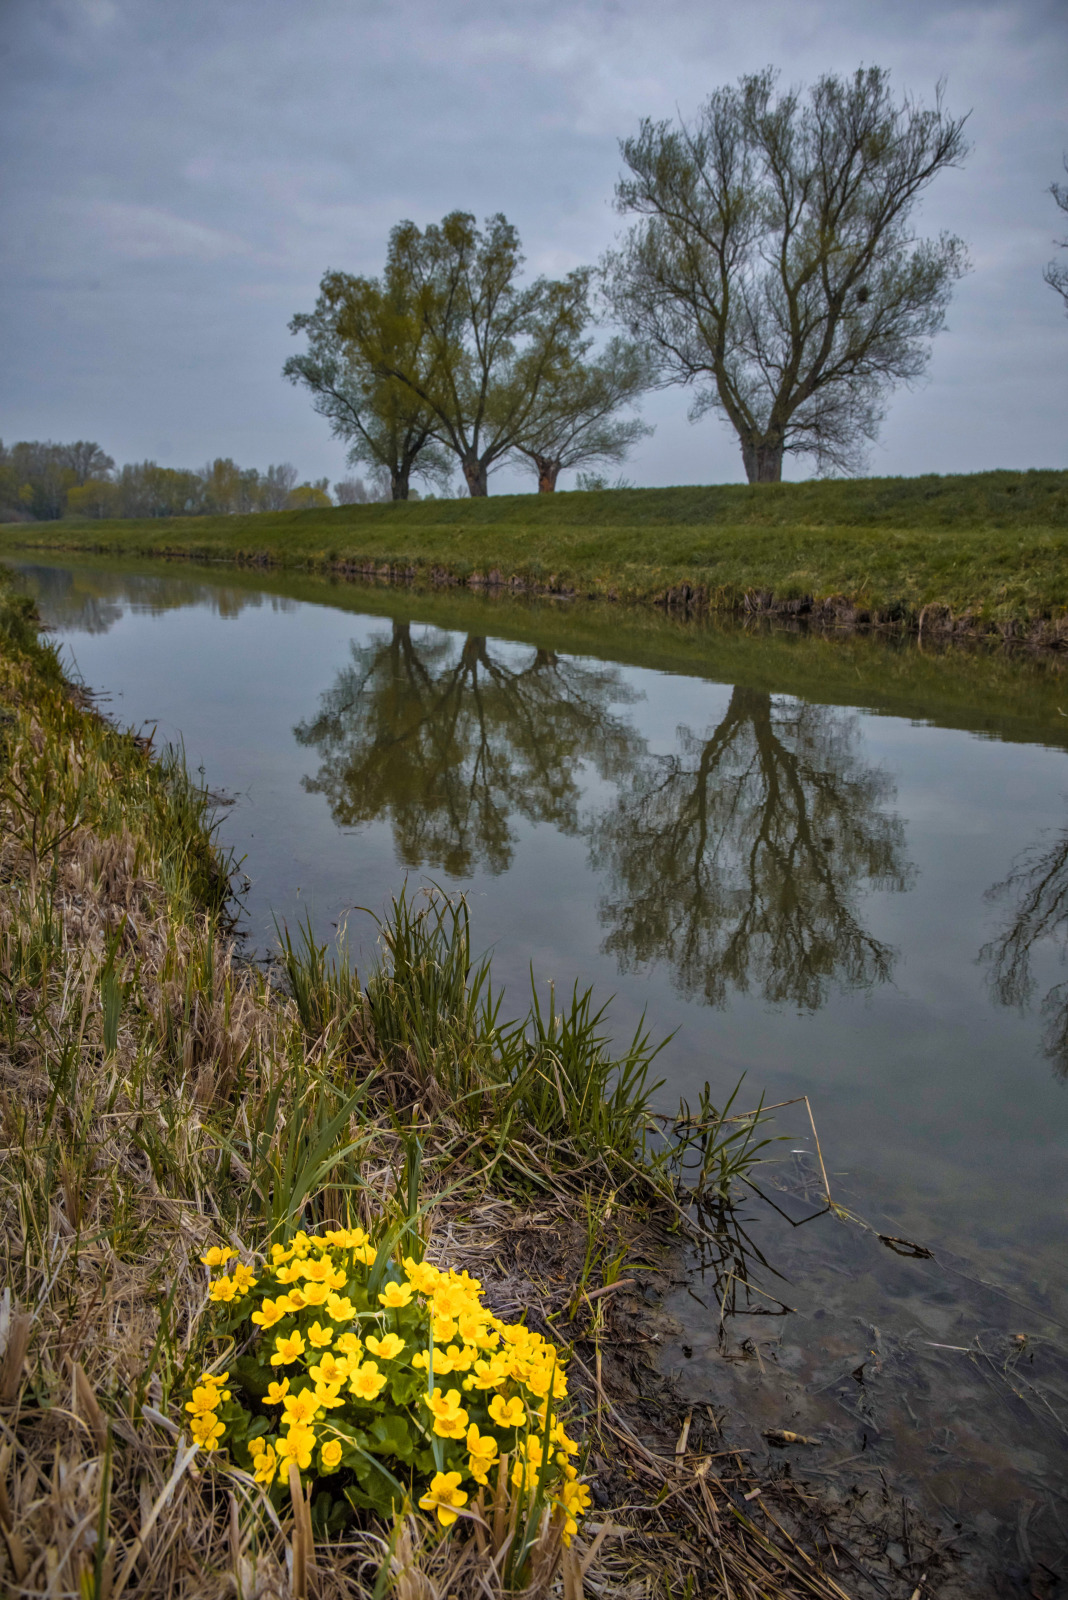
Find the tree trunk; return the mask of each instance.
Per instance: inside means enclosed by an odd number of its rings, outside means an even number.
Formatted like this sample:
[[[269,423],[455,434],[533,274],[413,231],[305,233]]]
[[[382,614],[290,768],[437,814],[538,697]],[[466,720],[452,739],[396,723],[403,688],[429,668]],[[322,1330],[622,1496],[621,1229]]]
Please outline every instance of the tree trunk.
[[[488,477],[486,465],[477,458],[468,458],[463,461],[462,465],[464,477],[471,497],[484,497],[488,495]]]
[[[403,467],[391,469],[391,493],[393,501],[407,501],[409,497],[409,484],[410,468]]]
[[[555,492],[560,466],[559,460],[550,457],[535,455],[533,459],[535,463],[538,475],[538,493],[544,493]]]
[[[744,464],[749,484],[780,482],[782,477],[783,444],[781,440],[767,439],[742,439],[741,444]]]

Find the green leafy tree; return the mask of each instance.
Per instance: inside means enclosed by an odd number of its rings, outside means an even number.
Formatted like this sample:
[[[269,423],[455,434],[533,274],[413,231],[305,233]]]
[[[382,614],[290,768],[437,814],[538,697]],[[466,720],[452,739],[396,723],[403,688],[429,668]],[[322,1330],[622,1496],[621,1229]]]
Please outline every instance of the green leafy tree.
[[[518,282],[523,260],[518,233],[502,214],[489,218],[483,232],[469,213],[455,212],[423,230],[406,221],[392,230],[383,281],[337,275],[324,280],[323,290],[336,314],[337,333],[353,351],[353,359],[382,382],[399,384],[425,407],[437,439],[458,458],[471,496],[487,494],[489,468],[511,453],[540,413],[548,394],[574,363],[589,316],[589,271],[579,269],[558,282],[541,277],[524,287]]]
[[[554,492],[560,472],[578,467],[622,462],[639,438],[650,435],[652,429],[638,418],[622,418],[617,413],[636,403],[652,381],[651,365],[638,347],[618,337],[611,340],[600,356],[591,362],[575,359],[545,391],[540,405],[519,436],[515,448],[516,454],[532,464],[537,473],[539,493]]]
[[[692,126],[645,120],[636,136],[620,143],[627,171],[616,187],[617,209],[641,218],[603,265],[608,300],[625,326],[654,352],[663,381],[695,386],[692,419],[714,410],[736,429],[749,482],[780,481],[784,452],[813,455],[819,470],[856,470],[883,417],[887,390],[922,375],[933,336],[942,327],[952,286],[966,268],[965,247],[955,236],[921,241],[912,232],[911,214],[918,199],[942,169],[959,165],[967,151],[963,119],[947,114],[939,84],[933,110],[906,98],[895,104],[886,70],[872,66],[847,78],[825,75],[807,93],[777,91],[777,75],[771,68],[714,91]]]
[[[321,479],[296,485],[287,497],[286,510],[296,510],[322,509],[330,507],[333,503],[330,496],[328,479],[325,477]]]
[[[886,773],[863,764],[856,747],[856,718],[827,708],[736,686],[720,723],[703,737],[681,727],[677,752],[638,763],[617,802],[591,829],[592,859],[612,882],[600,913],[609,930],[605,946],[627,968],[662,960],[673,970],[680,991],[720,1006],[730,991],[756,990],[768,1002],[814,1009],[824,1003],[831,982],[858,989],[889,979],[894,952],[863,927],[856,902],[862,886],[903,890],[910,883],[901,822],[887,807],[894,793]]]
[[[365,354],[371,347],[384,363],[424,377],[429,333],[415,311],[407,278],[391,260],[381,282],[327,273],[314,312],[293,317],[289,331],[307,336],[308,350],[287,360],[282,372],[290,381],[308,388],[316,411],[329,421],[333,435],[348,445],[348,463],[388,472],[393,500],[408,500],[413,474],[439,481],[447,475],[450,457],[434,436],[435,413],[412,386],[380,373]],[[337,320],[351,297],[361,302],[367,322],[363,346],[340,335]]]
[[[96,519],[121,516],[122,498],[120,484],[107,480],[91,480],[81,485],[74,485],[67,493],[67,509],[70,514]]]
[[[199,514],[215,503],[208,500],[208,488],[202,475],[188,470],[167,468],[150,461],[124,465],[116,480],[119,509],[114,514],[129,518],[167,517]]]
[[[621,774],[636,757],[636,735],[611,709],[634,698],[614,667],[575,661],[538,648],[521,660],[481,636],[468,636],[458,650],[451,636],[433,629],[414,633],[409,623],[395,621],[389,635],[352,649],[352,660],[323,698],[318,714],[295,729],[297,741],[318,751],[321,764],[315,776],[304,779],[306,790],[326,796],[336,823],[347,828],[389,818],[399,858],[410,868],[433,867],[463,877],[480,864],[495,873],[509,866],[514,842],[511,816],[552,823],[567,834],[578,832],[578,763],[588,760],[603,777]]]

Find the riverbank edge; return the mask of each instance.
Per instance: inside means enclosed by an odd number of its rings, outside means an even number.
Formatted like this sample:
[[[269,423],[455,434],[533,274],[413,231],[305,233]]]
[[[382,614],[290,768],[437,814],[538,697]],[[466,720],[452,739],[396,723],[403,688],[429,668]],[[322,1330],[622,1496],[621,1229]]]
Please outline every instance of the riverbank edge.
[[[1013,615],[999,615],[990,604],[979,599],[960,608],[936,597],[919,603],[900,598],[833,592],[786,593],[754,584],[710,584],[684,572],[672,572],[669,581],[653,576],[576,573],[566,567],[546,575],[488,563],[472,569],[463,563],[365,555],[358,551],[313,553],[248,546],[221,551],[216,544],[164,541],[30,539],[21,532],[0,531],[0,545],[5,551],[143,558],[278,572],[290,571],[432,591],[452,588],[520,597],[592,601],[619,607],[653,608],[681,620],[723,616],[800,625],[831,635],[866,632],[947,643],[989,643],[1045,654],[1068,651],[1068,610],[1051,602]]]
[[[0,804],[5,822],[0,892],[4,1015],[0,1078],[7,1162],[0,1183],[6,1292],[0,1322],[0,1559],[23,1595],[51,1592],[69,1563],[70,1587],[89,1595],[215,1595],[278,1583],[277,1594],[298,1593],[288,1529],[268,1523],[251,1482],[215,1458],[190,1461],[175,1442],[188,1375],[204,1360],[201,1251],[257,1233],[242,1199],[256,1179],[224,1132],[255,1110],[256,1074],[273,1060],[286,1061],[290,1118],[299,1111],[301,1074],[314,1064],[352,1085],[352,1061],[329,1028],[311,1045],[294,1001],[241,958],[227,915],[229,866],[213,844],[210,797],[190,784],[182,766],[99,717],[85,693],[62,679],[54,652],[39,646],[29,605],[0,597]],[[574,1188],[532,1196],[477,1184],[436,1208],[455,1264],[479,1272],[500,1309],[524,1312],[573,1346],[603,1523],[625,1504],[628,1538],[608,1542],[597,1562],[598,1594],[612,1595],[639,1581],[685,1583],[695,1548],[759,1579],[770,1596],[843,1596],[800,1526],[805,1510],[788,1481],[760,1486],[736,1457],[707,1481],[720,1424],[689,1416],[649,1361],[642,1301],[656,1274],[622,1284],[582,1269],[589,1196]],[[671,1234],[619,1185],[598,1228],[628,1258],[664,1257]],[[322,1595],[370,1593],[356,1573],[381,1547],[370,1537],[317,1553]],[[375,1173],[387,1203],[400,1145],[387,1120],[375,1128]],[[445,1117],[436,1118],[426,1155],[462,1169]],[[440,1569],[442,1552],[423,1529],[409,1579]],[[805,1542],[806,1554],[761,1524],[767,1500]],[[687,1556],[677,1571],[657,1541],[673,1525]],[[486,1593],[473,1569],[455,1594]],[[680,1474],[693,1480],[694,1495],[679,1496]],[[746,1517],[732,1508],[757,1497]]]

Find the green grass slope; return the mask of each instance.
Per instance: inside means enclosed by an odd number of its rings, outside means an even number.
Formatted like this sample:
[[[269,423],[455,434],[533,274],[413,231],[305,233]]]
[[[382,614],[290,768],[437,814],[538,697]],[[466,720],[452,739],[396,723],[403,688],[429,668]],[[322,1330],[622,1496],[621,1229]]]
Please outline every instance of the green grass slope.
[[[517,582],[534,587],[646,601],[687,584],[714,606],[733,606],[756,590],[783,602],[808,596],[818,604],[842,596],[856,607],[914,618],[929,604],[992,621],[1058,619],[1068,614],[1068,472],[1048,470],[902,479],[823,481],[753,487],[738,485],[509,496],[334,508],[329,510],[230,517],[19,525],[0,529],[0,549],[29,548],[258,561],[285,566],[388,566],[418,576]]]

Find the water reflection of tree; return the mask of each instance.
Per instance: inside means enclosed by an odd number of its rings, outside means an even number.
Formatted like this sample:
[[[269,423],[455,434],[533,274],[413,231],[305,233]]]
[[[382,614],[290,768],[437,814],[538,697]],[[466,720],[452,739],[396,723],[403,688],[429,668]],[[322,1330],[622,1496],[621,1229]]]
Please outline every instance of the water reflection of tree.
[[[269,605],[274,612],[294,612],[297,603],[289,598],[230,587],[221,583],[206,583],[169,574],[165,576],[78,570],[25,563],[18,568],[28,581],[44,621],[68,633],[106,634],[123,616],[127,607],[155,615],[190,606],[204,606],[223,619],[237,618],[245,609]]]
[[[399,855],[406,865],[439,867],[458,877],[469,873],[477,862],[496,873],[509,866],[513,847],[512,814],[574,834],[578,827],[577,764],[589,761],[603,778],[620,777],[639,752],[637,736],[610,708],[637,698],[614,667],[562,657],[542,648],[522,656],[493,649],[485,637],[469,635],[458,649],[455,638],[434,629],[413,634],[410,624],[394,621],[391,634],[352,648],[352,659],[323,699],[318,715],[295,729],[298,742],[317,749],[322,762],[316,776],[304,779],[306,790],[325,794],[337,823],[349,827],[389,817]]]
[[[613,808],[594,826],[593,862],[608,874],[613,888],[600,907],[609,932],[605,943],[625,968],[656,959],[670,963],[681,991],[721,1005],[730,989],[758,991],[769,1001],[813,1008],[823,1003],[831,982],[855,989],[889,978],[895,952],[864,928],[856,904],[861,887],[905,889],[910,880],[901,821],[886,808],[895,795],[890,777],[859,759],[856,716],[825,706],[780,699],[753,689],[735,688],[720,724],[704,739],[681,727],[677,753],[641,762]]]
[[[1023,1010],[1033,999],[1037,987],[1032,966],[1033,947],[1044,939],[1061,946],[1062,959],[1068,957],[1068,828],[1044,851],[1036,846],[1019,857],[1006,878],[987,891],[987,899],[1012,901],[1011,913],[997,937],[984,946],[979,957],[988,964],[991,989],[998,1003]],[[1043,1051],[1061,1076],[1068,1076],[1068,981],[1053,986],[1043,998],[1040,1009],[1044,1026]]]

